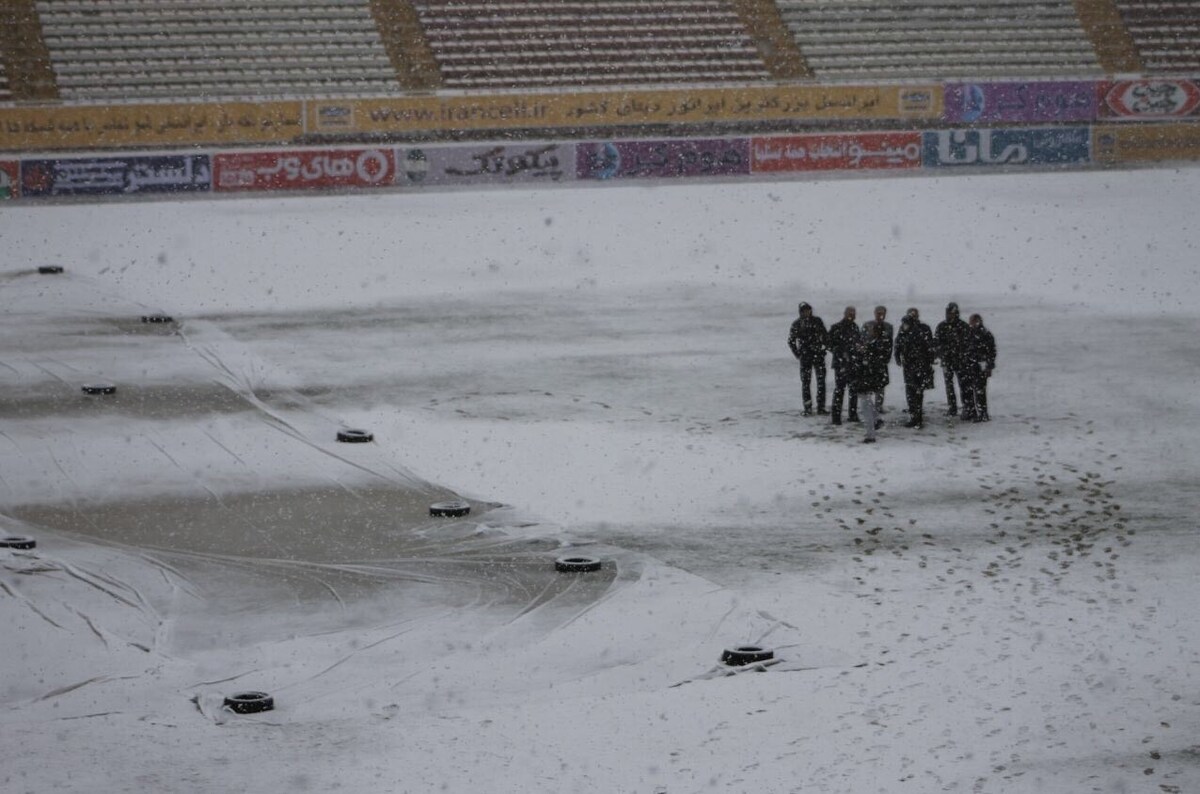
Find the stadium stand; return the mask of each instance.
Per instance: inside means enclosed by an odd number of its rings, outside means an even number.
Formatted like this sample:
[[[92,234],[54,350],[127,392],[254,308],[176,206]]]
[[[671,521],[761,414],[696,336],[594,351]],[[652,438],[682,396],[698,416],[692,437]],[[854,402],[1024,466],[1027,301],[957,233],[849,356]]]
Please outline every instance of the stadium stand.
[[[0,0],[0,102],[121,101],[298,96],[390,95],[450,89],[484,91],[661,84],[718,84],[768,82],[1088,77],[1103,74],[1188,74],[1200,69],[1200,9],[1197,0],[667,0],[155,0]]]
[[[50,64],[49,54],[41,34],[41,27],[33,0],[3,0],[0,4],[0,101],[16,100],[33,101],[53,100],[58,98],[55,76]]]
[[[419,16],[409,0],[370,0],[371,8],[387,51],[401,85],[409,91],[430,91],[443,87],[443,82],[438,65],[424,33]]]
[[[986,78],[1091,75],[1103,72],[1096,53],[1071,0],[839,0],[778,0],[780,13],[817,79]]]
[[[1175,2],[1148,0],[1116,0],[1116,5],[1136,49],[1140,65],[1145,71],[1175,73],[1193,72],[1200,68],[1200,7],[1195,1]]]
[[[201,98],[241,95],[281,95],[319,93],[394,93],[402,89],[368,0],[250,0],[234,3],[223,0],[38,0],[36,6],[61,98],[77,100],[143,99],[160,97]]]
[[[732,0],[733,6],[755,43],[773,79],[781,81],[808,79],[812,77],[811,70],[783,21],[775,0]]]
[[[728,0],[658,0],[652,3],[634,0],[417,0],[413,1],[446,87],[468,89],[502,89],[559,86],[613,85],[680,82],[701,83],[752,82],[772,77],[745,23]]]

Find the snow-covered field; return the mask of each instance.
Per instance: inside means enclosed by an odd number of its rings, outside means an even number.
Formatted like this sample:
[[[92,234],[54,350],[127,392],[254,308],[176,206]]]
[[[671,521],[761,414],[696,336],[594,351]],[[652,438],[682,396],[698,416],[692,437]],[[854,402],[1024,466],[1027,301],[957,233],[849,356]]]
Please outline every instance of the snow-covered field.
[[[0,208],[0,533],[36,536],[36,550],[0,550],[0,791],[771,792],[1200,792],[1200,541],[1200,358],[1199,169],[1153,171],[207,201]],[[861,427],[800,416],[798,377],[784,339],[800,299],[832,324],[846,304],[920,310],[932,326],[950,299],[984,316],[1000,347],[987,425],[944,419],[940,374],[924,431],[904,430],[899,372],[894,371],[880,444],[861,445]],[[775,649],[777,664],[733,669],[716,664],[724,649],[749,643]],[[275,696],[275,711],[240,716],[222,708],[224,696],[255,689]],[[552,564],[563,553],[602,558],[600,572],[562,575]],[[467,519],[430,518],[428,505],[459,496],[473,505]],[[344,428],[373,431],[372,444],[337,443]],[[114,395],[83,395],[82,384],[115,384]],[[37,275],[41,264],[63,264],[64,275]],[[176,322],[142,323],[158,311]]]

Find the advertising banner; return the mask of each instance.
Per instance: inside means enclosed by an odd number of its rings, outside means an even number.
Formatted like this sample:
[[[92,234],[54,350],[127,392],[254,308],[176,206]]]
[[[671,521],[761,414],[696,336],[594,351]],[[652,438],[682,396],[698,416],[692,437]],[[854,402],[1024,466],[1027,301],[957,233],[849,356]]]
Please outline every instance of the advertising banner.
[[[16,161],[0,161],[0,200],[14,199],[20,197],[20,164]]]
[[[313,140],[378,138],[436,132],[526,129],[555,129],[773,121],[825,121],[938,120],[942,115],[942,86],[933,84],[897,85],[842,85],[740,86],[687,89],[656,89],[483,95],[425,95],[366,99],[293,100],[283,101],[0,107],[0,151],[88,150],[217,145],[294,145]]]
[[[0,151],[36,151],[52,149],[116,149],[157,146],[162,147],[224,143],[254,144],[290,142],[303,134],[303,105],[300,101],[254,103],[240,102],[136,105],[0,108]]]
[[[1094,159],[1099,163],[1112,164],[1132,162],[1200,161],[1200,121],[1168,123],[1149,125],[1122,125],[1118,124],[1098,125],[1094,128]]]
[[[520,145],[479,144],[470,146],[404,148],[396,150],[396,185],[473,185],[558,182],[575,178],[575,144],[552,143]]]
[[[1151,79],[1122,81],[1106,84],[1104,88],[1104,100],[1102,106],[1102,116],[1114,120],[1151,120],[1179,118],[1194,115],[1200,105],[1200,89],[1194,81],[1181,79]]]
[[[149,193],[205,192],[211,189],[211,169],[208,155],[135,155],[126,157],[24,160],[21,164],[21,193],[23,197],[110,195]]]
[[[616,178],[661,178],[745,175],[750,174],[750,151],[749,138],[653,141],[632,141],[578,144],[577,149],[577,172],[579,178],[606,180]]]
[[[309,101],[307,111],[307,132],[320,136],[382,135],[451,130],[536,129],[783,120],[834,120],[939,119],[942,112],[942,89],[939,85],[807,86],[761,86],[671,90],[588,91],[565,93],[534,93],[523,95],[421,96],[380,99]]]
[[[214,189],[218,191],[257,191],[380,187],[392,184],[395,175],[394,158],[392,149],[356,149],[352,150],[302,150],[240,153],[221,153],[214,155]]]
[[[918,168],[922,166],[922,140],[920,132],[892,132],[888,133],[866,133],[756,137],[751,139],[752,173],[806,172],[811,171]]]
[[[1090,161],[1091,134],[1087,126],[1056,128],[960,130],[931,131],[923,133],[923,159],[926,166],[940,167],[963,166],[998,166],[1083,164]]]
[[[1036,81],[1032,82],[1006,82],[947,84],[944,88],[944,120],[949,123],[1040,122],[1073,122],[1094,120],[1097,116],[1099,85],[1094,81]]]

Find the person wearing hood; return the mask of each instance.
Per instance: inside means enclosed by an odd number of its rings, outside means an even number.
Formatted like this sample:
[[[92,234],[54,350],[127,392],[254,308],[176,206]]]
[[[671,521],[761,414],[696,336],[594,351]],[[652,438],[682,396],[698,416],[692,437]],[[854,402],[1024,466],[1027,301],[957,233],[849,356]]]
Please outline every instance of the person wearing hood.
[[[933,335],[928,326],[920,321],[918,309],[910,308],[903,319],[894,346],[895,362],[902,367],[909,418],[905,426],[911,428],[923,428],[923,411],[924,391],[934,387],[933,363],[936,357],[936,350]]]
[[[984,325],[980,314],[971,314],[964,350],[963,368],[966,378],[963,389],[963,419],[978,422],[990,421],[988,410],[987,384],[995,368],[996,348],[994,336]]]
[[[847,389],[849,390],[848,417],[849,422],[858,422],[858,396],[853,383],[857,359],[857,350],[860,340],[860,332],[856,323],[856,307],[849,306],[844,309],[843,319],[829,327],[829,347],[831,354],[831,364],[834,374],[834,387],[831,406],[832,424],[837,425],[842,424],[842,407]]]
[[[963,366],[964,351],[969,327],[966,321],[961,320],[958,304],[951,301],[946,307],[945,320],[938,324],[934,333],[937,351],[942,365],[947,404],[946,416],[958,416],[958,404],[955,388],[955,378],[958,382],[958,393],[963,393],[965,389]]]
[[[802,386],[803,415],[811,416],[813,406],[811,381],[815,375],[817,391],[817,414],[826,414],[826,369],[825,356],[828,345],[828,337],[825,325],[820,317],[814,316],[811,305],[803,302],[799,304],[799,317],[792,323],[787,342],[790,350],[799,362],[800,375]]]

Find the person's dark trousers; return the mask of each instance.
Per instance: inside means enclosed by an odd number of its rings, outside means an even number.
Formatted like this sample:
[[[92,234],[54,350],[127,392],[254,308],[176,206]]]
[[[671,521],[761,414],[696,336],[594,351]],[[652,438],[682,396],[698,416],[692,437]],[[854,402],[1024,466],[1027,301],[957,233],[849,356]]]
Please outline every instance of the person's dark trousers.
[[[958,403],[955,390],[955,379],[958,378],[958,390],[965,393],[965,388],[963,375],[948,367],[943,367],[943,371],[947,404],[947,414],[952,415],[957,414],[958,408]]]
[[[969,370],[960,374],[960,383],[962,398],[962,406],[961,419],[968,421],[976,420],[980,416],[979,393],[982,387],[979,383],[980,375]],[[983,397],[984,403],[986,403],[986,397]]]
[[[851,421],[857,419],[858,397],[857,393],[851,384],[848,376],[836,369],[834,369],[834,388],[832,400],[832,422],[840,425],[842,417],[842,409],[845,393],[849,391],[849,417]]]
[[[909,414],[909,419],[908,426],[918,426],[923,424],[923,409],[924,389],[919,385],[906,384],[905,385],[906,400]]]
[[[989,421],[987,391],[988,379],[985,375],[981,374],[977,376],[977,382],[975,392],[976,416],[976,421]]]
[[[817,386],[817,406],[820,411],[824,411],[826,403],[826,367],[824,357],[814,358],[802,356],[800,360],[800,375],[802,383],[802,397],[805,413],[812,412],[812,400],[810,374],[815,374]]]

